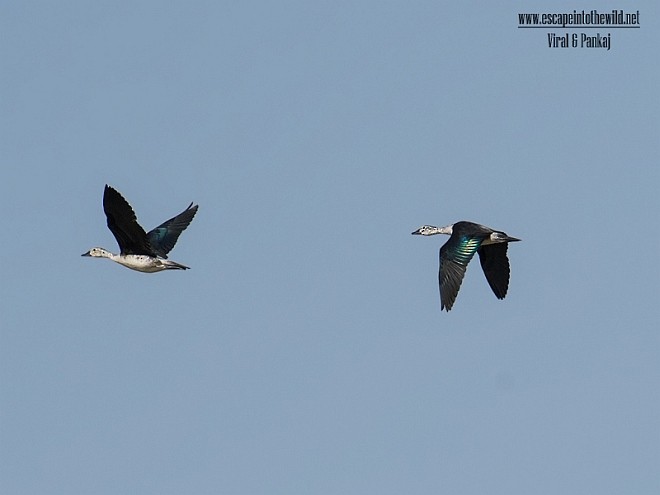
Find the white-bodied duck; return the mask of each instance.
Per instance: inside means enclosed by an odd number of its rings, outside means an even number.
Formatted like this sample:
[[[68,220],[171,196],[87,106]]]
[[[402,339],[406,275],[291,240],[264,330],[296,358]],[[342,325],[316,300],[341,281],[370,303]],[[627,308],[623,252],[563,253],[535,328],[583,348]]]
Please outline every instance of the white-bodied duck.
[[[198,205],[191,204],[180,214],[168,220],[147,233],[138,223],[133,209],[120,193],[106,184],[103,199],[103,207],[107,220],[107,225],[116,239],[120,249],[120,254],[114,254],[100,247],[92,248],[81,256],[86,256],[108,258],[126,267],[140,272],[151,273],[174,269],[184,270],[190,268],[167,259],[167,255],[175,245],[180,235],[190,224],[198,209]]]

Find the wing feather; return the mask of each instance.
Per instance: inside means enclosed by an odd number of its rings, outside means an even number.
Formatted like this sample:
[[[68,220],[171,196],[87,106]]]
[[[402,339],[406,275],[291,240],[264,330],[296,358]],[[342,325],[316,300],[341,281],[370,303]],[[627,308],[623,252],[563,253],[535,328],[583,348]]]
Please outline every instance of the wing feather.
[[[129,204],[120,193],[110,186],[106,185],[103,198],[103,206],[107,219],[107,226],[113,234],[116,239],[122,254],[141,254],[153,256],[155,254],[151,248],[144,229],[138,224],[135,213]]]
[[[481,266],[488,282],[492,290],[498,299],[504,299],[507,294],[510,276],[510,264],[507,256],[508,242],[485,245],[478,250]]]
[[[452,235],[448,241],[440,248],[440,259],[439,280],[441,300],[441,309],[448,311],[452,308],[458,293],[468,264],[481,245],[483,239],[473,237]]]
[[[180,235],[189,225],[193,219],[198,209],[198,205],[193,206],[192,202],[182,213],[166,221],[146,234],[149,242],[154,252],[159,256],[166,259],[168,254],[174,247]]]

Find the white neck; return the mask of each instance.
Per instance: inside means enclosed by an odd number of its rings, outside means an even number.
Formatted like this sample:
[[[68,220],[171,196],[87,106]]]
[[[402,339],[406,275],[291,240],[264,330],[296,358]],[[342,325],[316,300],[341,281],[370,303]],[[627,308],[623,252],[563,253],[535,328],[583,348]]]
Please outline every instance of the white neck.
[[[450,224],[450,225],[443,227],[437,229],[437,233],[452,235],[453,231],[453,224]]]

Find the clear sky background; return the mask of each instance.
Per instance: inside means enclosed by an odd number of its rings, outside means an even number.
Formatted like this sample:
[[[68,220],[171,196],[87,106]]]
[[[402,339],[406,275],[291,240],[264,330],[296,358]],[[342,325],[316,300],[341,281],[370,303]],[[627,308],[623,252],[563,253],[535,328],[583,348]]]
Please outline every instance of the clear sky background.
[[[559,494],[660,494],[660,346],[659,191],[660,83],[657,2],[434,2],[368,1],[4,2],[0,19],[2,263],[0,269],[0,492],[8,494]],[[453,311],[441,313],[437,282],[438,250],[447,237],[420,238],[409,234],[422,224],[446,225],[459,220],[477,221],[524,240],[510,246],[511,284],[505,301],[495,299],[476,261],[470,265]],[[120,190],[149,230],[195,201],[200,211],[170,256],[192,270],[149,275],[79,255],[95,245],[118,250],[101,209],[104,183]],[[612,33],[612,49],[548,49],[547,32],[565,33],[567,29],[517,30],[518,12],[572,12],[574,8],[640,9],[641,28],[589,30]]]

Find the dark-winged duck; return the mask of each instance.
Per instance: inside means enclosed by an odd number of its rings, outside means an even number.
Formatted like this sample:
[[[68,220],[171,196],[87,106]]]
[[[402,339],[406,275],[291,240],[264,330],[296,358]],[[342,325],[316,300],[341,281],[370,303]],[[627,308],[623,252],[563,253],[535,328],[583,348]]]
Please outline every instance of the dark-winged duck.
[[[116,239],[120,249],[120,255],[114,254],[100,247],[93,248],[81,256],[108,258],[128,268],[145,273],[153,273],[165,270],[177,269],[184,270],[190,268],[167,259],[167,254],[172,250],[180,235],[190,224],[198,209],[198,205],[191,204],[180,214],[166,221],[148,233],[138,224],[135,213],[129,204],[120,193],[106,184],[103,199],[103,207],[107,220],[107,225]]]
[[[521,241],[504,233],[479,224],[465,221],[461,221],[454,224],[439,228],[434,226],[424,225],[411,234],[428,236],[439,234],[451,235],[449,239],[440,249],[439,256],[440,260],[439,279],[441,302],[441,310],[451,310],[458,293],[468,264],[476,252],[478,252],[481,265],[488,283],[498,299],[504,299],[507,293],[510,275],[510,267],[507,255],[508,242]]]

